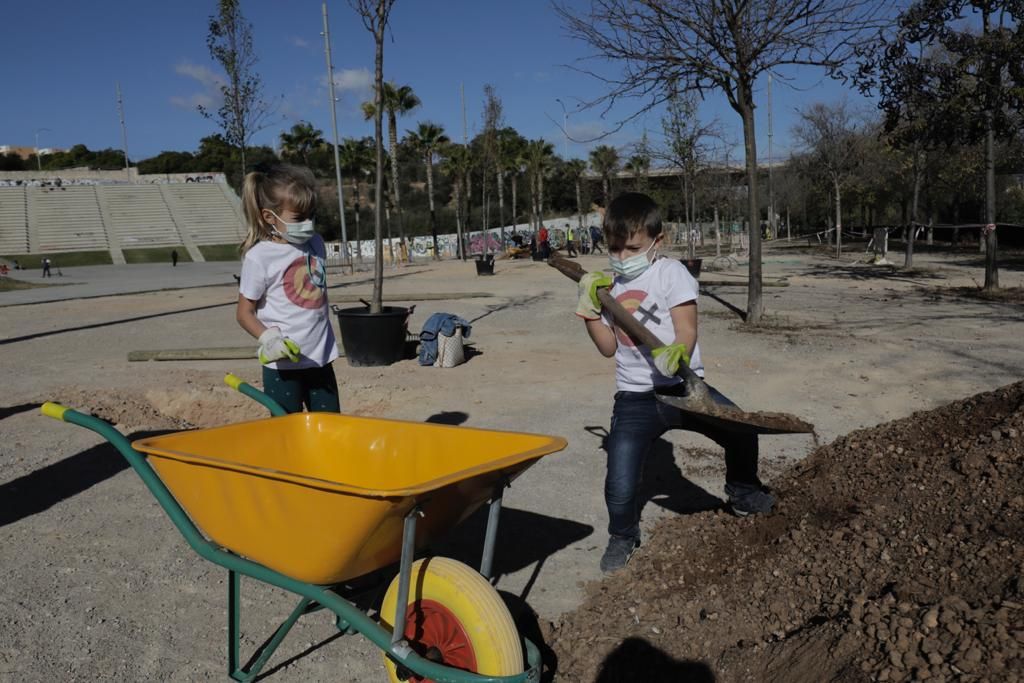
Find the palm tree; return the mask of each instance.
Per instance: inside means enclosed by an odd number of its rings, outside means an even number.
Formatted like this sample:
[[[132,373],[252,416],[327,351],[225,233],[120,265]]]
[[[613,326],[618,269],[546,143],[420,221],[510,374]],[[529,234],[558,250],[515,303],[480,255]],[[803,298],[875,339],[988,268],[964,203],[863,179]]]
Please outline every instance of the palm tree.
[[[543,215],[543,179],[545,174],[549,169],[554,158],[554,146],[542,139],[528,141],[525,153],[525,157],[528,169],[531,175],[533,194],[533,208],[535,232],[539,230]]]
[[[433,179],[433,168],[435,155],[442,147],[450,142],[449,138],[444,134],[443,126],[429,122],[420,122],[416,131],[407,131],[407,142],[422,155],[426,167],[427,189],[435,260],[440,258],[437,239],[437,225],[434,200]]]
[[[362,257],[360,243],[360,205],[361,201],[360,188],[360,181],[368,175],[374,163],[373,141],[369,138],[356,139],[346,138],[339,149],[342,173],[350,176],[352,182],[355,220],[356,257],[361,261]]]
[[[520,158],[526,140],[512,128],[503,128],[497,132],[496,151],[496,162],[499,208],[499,216],[502,228],[501,232],[502,244],[504,244],[504,198],[503,189],[505,176],[510,174],[512,189],[512,212],[511,221],[514,226],[516,222],[516,193],[517,177],[520,166]]]
[[[624,165],[624,169],[634,175],[634,189],[638,191],[645,185],[646,174],[650,166],[650,158],[642,154],[638,154],[631,157]]]
[[[409,85],[398,86],[393,82],[384,82],[381,90],[382,110],[387,113],[389,133],[389,151],[391,158],[391,187],[392,203],[399,218],[399,227],[400,239],[404,242],[404,226],[400,206],[400,197],[398,179],[398,156],[397,117],[409,112],[419,106],[421,102]],[[361,105],[365,120],[371,120],[376,115],[376,106],[374,102],[367,101]]]
[[[290,132],[281,132],[280,137],[282,156],[289,161],[302,160],[303,165],[309,166],[309,154],[323,145],[324,141],[321,130],[315,128],[310,122],[300,121],[292,126]]]
[[[583,229],[582,210],[582,204],[581,181],[587,166],[586,162],[581,159],[572,159],[565,163],[565,168],[569,176],[573,179],[575,186],[578,221],[578,227],[582,234]]]
[[[590,164],[594,171],[600,175],[602,179],[602,183],[604,206],[607,207],[610,201],[611,183],[611,176],[617,170],[619,163],[619,156],[617,151],[612,147],[605,145],[601,145],[590,151]]]
[[[465,145],[455,144],[447,144],[442,151],[443,160],[440,170],[452,179],[456,212],[456,222],[458,237],[458,255],[463,261],[466,257],[463,238],[463,196],[469,174],[472,168],[472,161],[469,151]]]

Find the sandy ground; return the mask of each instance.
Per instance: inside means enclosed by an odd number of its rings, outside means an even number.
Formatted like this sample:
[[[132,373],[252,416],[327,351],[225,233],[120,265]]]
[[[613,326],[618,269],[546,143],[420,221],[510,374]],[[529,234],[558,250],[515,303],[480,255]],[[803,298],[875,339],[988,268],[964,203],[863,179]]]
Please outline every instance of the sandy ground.
[[[5,580],[0,591],[0,680],[215,680],[224,679],[226,572],[193,554],[124,460],[92,433],[38,416],[37,403],[53,399],[110,419],[128,434],[217,425],[262,416],[261,409],[220,384],[225,371],[256,381],[260,371],[255,360],[129,364],[129,350],[240,345],[250,342],[233,320],[234,287],[225,286],[0,308],[4,397],[0,406],[0,556]],[[415,330],[435,311],[449,311],[471,320],[474,352],[468,364],[449,370],[421,367],[412,359],[387,368],[353,368],[336,363],[344,409],[358,414],[422,421],[442,413],[463,413],[466,426],[561,434],[570,446],[533,467],[506,493],[496,586],[517,613],[550,620],[580,604],[585,582],[599,579],[598,559],[606,541],[601,433],[608,426],[614,382],[612,362],[599,357],[574,315],[575,286],[544,263],[500,261],[492,278],[476,277],[472,265],[449,262],[389,271],[385,297],[394,304],[415,292],[491,292],[492,297],[418,302],[410,327]],[[963,298],[948,290],[973,285],[982,273],[976,254],[918,254],[913,274],[837,261],[801,250],[769,247],[764,262],[766,279],[787,278],[789,287],[765,288],[768,325],[751,333],[723,303],[702,298],[700,337],[710,382],[745,408],[791,412],[814,423],[823,444],[860,427],[871,426],[1021,379],[1022,305]],[[359,637],[340,637],[323,613],[303,619],[268,665],[278,681],[385,680],[376,649]],[[671,453],[685,480],[665,479],[644,510],[646,523],[679,508],[680,490],[687,496],[721,496],[724,468],[715,445],[693,434],[671,433],[658,445],[661,453]],[[244,582],[243,647],[250,653],[290,611],[292,600],[275,589]],[[762,469],[768,481],[815,448],[811,436],[762,437]],[[456,534],[449,551],[474,563],[482,526],[476,517]],[[332,278],[335,293],[370,292],[363,275]],[[1020,258],[1000,273],[1004,288],[1024,286]],[[743,308],[746,291],[736,287],[714,287],[716,297]],[[705,279],[744,279],[744,269],[705,274]],[[601,256],[580,259],[588,269],[602,267]]]

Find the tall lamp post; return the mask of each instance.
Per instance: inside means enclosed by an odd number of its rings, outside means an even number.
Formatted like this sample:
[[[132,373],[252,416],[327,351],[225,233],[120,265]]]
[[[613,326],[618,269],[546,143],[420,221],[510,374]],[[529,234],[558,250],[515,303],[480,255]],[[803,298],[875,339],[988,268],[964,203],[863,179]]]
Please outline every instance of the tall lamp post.
[[[342,237],[343,263],[351,266],[354,273],[354,266],[350,259],[348,243],[340,165],[338,131],[336,119],[336,102],[333,77],[333,67],[331,55],[327,1],[322,3],[323,23],[323,30],[331,112],[331,117],[333,132],[333,146],[340,220]]]
[[[44,127],[35,130],[35,149],[37,160],[37,170],[41,172],[41,159],[39,149],[39,133],[44,131],[49,132],[53,132],[49,129]]]
[[[555,98],[560,105],[563,111],[563,126],[562,126],[564,138],[563,143],[563,158],[568,161],[567,146],[568,141],[567,124],[567,120],[568,116],[566,108],[564,104],[560,98]]]

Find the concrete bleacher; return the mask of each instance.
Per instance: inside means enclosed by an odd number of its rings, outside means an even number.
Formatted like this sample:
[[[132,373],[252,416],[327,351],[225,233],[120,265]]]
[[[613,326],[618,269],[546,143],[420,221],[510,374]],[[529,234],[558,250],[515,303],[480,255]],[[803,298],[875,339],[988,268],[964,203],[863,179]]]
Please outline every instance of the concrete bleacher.
[[[183,247],[194,261],[204,261],[199,245],[237,245],[244,239],[245,230],[238,199],[224,182],[140,183],[48,186],[0,187],[0,254],[11,255],[88,251],[109,251],[113,263],[125,263],[124,251],[136,249]]]
[[[26,198],[24,190],[17,188],[0,188],[0,254],[21,254],[29,252],[29,240]]]
[[[183,241],[169,209],[158,186],[132,186],[128,185],[112,186],[96,188],[106,203],[108,215],[108,227],[116,237],[122,249],[182,246]]]
[[[88,186],[72,186],[59,188],[31,187],[26,189],[31,252],[38,253],[109,250],[110,246],[95,189]]]
[[[159,186],[164,195],[165,199],[179,221],[179,226],[184,236],[198,245],[233,244],[241,243],[245,236],[245,228],[238,211],[237,200],[229,197],[230,189],[225,193],[225,186],[219,183],[195,184],[169,184]]]

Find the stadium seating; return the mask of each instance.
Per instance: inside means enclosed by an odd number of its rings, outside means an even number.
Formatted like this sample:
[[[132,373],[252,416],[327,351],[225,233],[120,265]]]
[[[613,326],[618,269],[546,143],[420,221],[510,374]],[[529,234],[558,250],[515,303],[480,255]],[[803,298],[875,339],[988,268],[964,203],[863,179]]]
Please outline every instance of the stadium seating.
[[[158,185],[112,185],[97,188],[108,206],[109,227],[116,237],[122,249],[180,246],[183,242],[173,218]]]
[[[30,187],[26,189],[29,224],[29,228],[36,233],[36,246],[32,250],[41,253],[108,250],[109,245],[94,186],[72,186],[59,188]]]
[[[0,254],[19,254],[28,253],[29,247],[26,196],[24,189],[20,188],[0,188]]]

